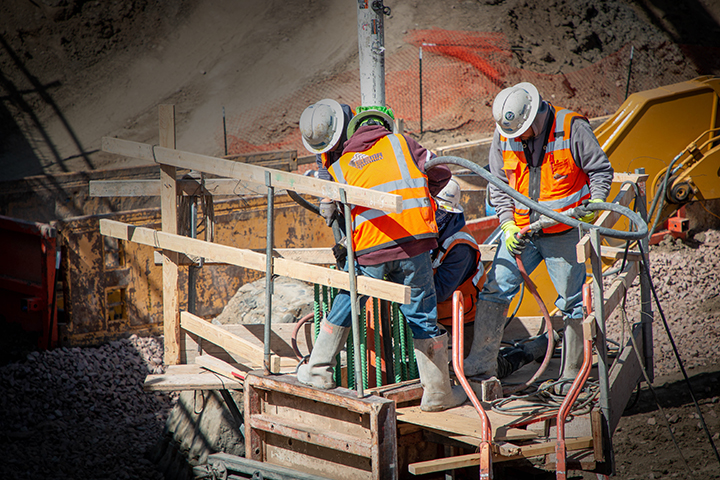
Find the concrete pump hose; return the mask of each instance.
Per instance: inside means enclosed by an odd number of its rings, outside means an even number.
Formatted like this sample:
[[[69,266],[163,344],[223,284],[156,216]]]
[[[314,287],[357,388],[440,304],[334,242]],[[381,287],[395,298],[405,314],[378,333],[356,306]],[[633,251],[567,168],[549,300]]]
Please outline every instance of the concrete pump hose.
[[[438,156],[425,163],[425,171],[439,164],[454,164],[468,169],[479,175],[517,201],[542,214],[558,222],[584,230],[597,229],[601,235],[622,240],[639,240],[645,238],[648,233],[647,223],[635,212],[624,206],[613,203],[600,202],[583,205],[584,209],[591,211],[609,210],[624,216],[634,225],[636,231],[628,231],[612,229],[584,222],[558,212],[542,205],[519,193],[479,165],[461,157],[449,156]]]

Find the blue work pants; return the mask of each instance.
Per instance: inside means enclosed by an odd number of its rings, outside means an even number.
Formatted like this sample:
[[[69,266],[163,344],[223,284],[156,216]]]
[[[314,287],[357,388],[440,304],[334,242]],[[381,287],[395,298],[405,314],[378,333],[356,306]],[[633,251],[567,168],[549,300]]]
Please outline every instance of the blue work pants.
[[[586,265],[577,262],[576,247],[579,240],[578,229],[572,229],[564,233],[548,236],[532,236],[521,255],[521,260],[529,276],[544,259],[550,278],[558,293],[555,304],[565,317],[582,320],[582,287],[586,278]],[[509,304],[517,293],[523,280],[517,265],[514,255],[507,250],[504,236],[502,236],[493,263],[478,299],[500,303]]]
[[[437,303],[430,257],[430,253],[426,252],[411,258],[391,261],[371,266],[356,265],[358,275],[363,275],[378,279],[383,279],[411,287],[411,303],[398,305],[409,325],[415,339],[425,339],[438,336],[442,333],[437,326]],[[329,323],[344,327],[351,327],[351,305],[350,294],[342,289],[335,298],[327,319]],[[367,300],[367,296],[360,296],[360,309]]]

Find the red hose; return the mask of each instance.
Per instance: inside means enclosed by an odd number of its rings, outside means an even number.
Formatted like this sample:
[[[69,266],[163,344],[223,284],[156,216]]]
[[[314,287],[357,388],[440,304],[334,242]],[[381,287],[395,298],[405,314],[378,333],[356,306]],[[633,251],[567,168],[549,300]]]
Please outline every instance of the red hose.
[[[522,384],[503,389],[503,395],[511,395],[525,389],[541,376],[547,368],[552,357],[555,348],[554,335],[551,333],[553,328],[549,313],[542,299],[539,294],[535,285],[527,273],[521,260],[521,254],[516,254],[515,256],[518,268],[528,289],[536,300],[540,308],[545,320],[546,330],[548,338],[548,344],[544,359],[537,371],[529,380]],[[530,227],[524,227],[517,236],[525,235]]]
[[[303,360],[304,357],[299,350],[297,343],[297,335],[301,327],[309,320],[314,317],[314,313],[310,313],[300,319],[296,324],[293,330],[291,338],[291,344],[294,351],[296,355],[299,360]]]

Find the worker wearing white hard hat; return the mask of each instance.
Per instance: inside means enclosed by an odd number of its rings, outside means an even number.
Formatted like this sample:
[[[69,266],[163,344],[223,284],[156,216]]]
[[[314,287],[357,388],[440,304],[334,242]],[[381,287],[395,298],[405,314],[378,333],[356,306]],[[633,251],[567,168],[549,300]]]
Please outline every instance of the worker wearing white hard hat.
[[[332,178],[328,171],[329,167],[341,157],[343,152],[342,146],[347,140],[347,130],[354,113],[349,105],[342,104],[332,99],[323,99],[307,107],[303,112],[300,118],[299,125],[303,144],[308,151],[316,155],[317,178],[330,181]],[[341,219],[336,204],[329,199],[323,198],[319,205],[319,211],[328,226]]]
[[[524,82],[502,90],[495,98],[492,111],[496,126],[488,160],[491,174],[516,191],[561,213],[581,205],[583,201],[604,201],[611,187],[613,168],[594,135],[586,118],[570,110],[553,105],[543,99],[534,85]],[[497,356],[509,305],[520,288],[522,280],[515,258],[519,254],[529,274],[544,260],[558,295],[555,303],[565,318],[563,360],[560,375],[561,380],[574,379],[582,362],[582,288],[585,278],[585,266],[576,261],[575,247],[579,237],[572,227],[562,224],[548,228],[528,239],[517,236],[521,229],[540,218],[538,214],[490,182],[489,191],[504,234],[482,290],[479,294],[473,344],[464,365],[466,375],[497,375]],[[593,221],[594,215],[590,214],[580,220]]]
[[[438,305],[438,322],[447,330],[452,333],[452,298],[455,291],[461,292],[466,325],[464,336],[465,354],[470,352],[474,331],[473,324],[476,317],[477,296],[485,281],[485,266],[482,261],[476,239],[467,227],[461,201],[462,191],[456,178],[451,178],[446,187],[434,197],[438,207],[436,213],[439,235],[438,241],[439,247],[431,252],[434,282]],[[543,356],[547,348],[547,337],[541,336],[520,346],[507,348],[498,352],[497,359],[498,364],[497,373],[498,378],[505,378],[526,364]]]

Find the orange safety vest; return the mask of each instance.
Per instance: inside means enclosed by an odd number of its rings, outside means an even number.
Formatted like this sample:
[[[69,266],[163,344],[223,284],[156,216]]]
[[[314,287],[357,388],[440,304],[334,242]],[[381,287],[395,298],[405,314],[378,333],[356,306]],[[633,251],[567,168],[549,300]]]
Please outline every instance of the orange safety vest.
[[[370,189],[381,192],[401,195],[403,199],[403,211],[398,214],[360,206],[352,206],[351,212],[353,231],[353,248],[358,256],[378,250],[410,241],[437,237],[438,231],[435,219],[435,206],[431,199],[428,187],[427,177],[416,165],[411,154],[406,140],[402,135],[390,134],[378,140],[370,149],[363,152],[349,152],[345,154],[328,169],[336,182]]]
[[[577,166],[572,156],[570,145],[571,126],[574,120],[586,118],[569,110],[549,105],[555,119],[548,137],[546,149],[540,170],[540,181],[539,198],[532,198],[541,204],[558,212],[563,212],[580,205],[582,201],[590,198],[589,178],[587,174]],[[531,172],[526,159],[522,141],[518,139],[510,139],[500,136],[500,146],[503,157],[505,171],[510,187],[530,198],[529,188]],[[530,211],[526,205],[514,200],[514,220],[518,227],[522,228],[530,224]],[[546,233],[556,233],[570,230],[571,226],[560,223],[542,230]]]
[[[463,226],[460,230],[444,240],[442,245],[439,246],[437,257],[434,258],[432,265],[434,273],[441,265],[446,255],[456,246],[460,244],[465,244],[470,246],[476,251],[476,260],[477,268],[476,272],[456,288],[463,294],[463,301],[464,323],[474,322],[475,318],[475,312],[477,300],[477,295],[485,280],[486,275],[483,263],[480,260],[480,254],[478,245],[475,239],[467,227]],[[450,298],[437,304],[438,322],[446,326],[452,326],[452,296]]]

